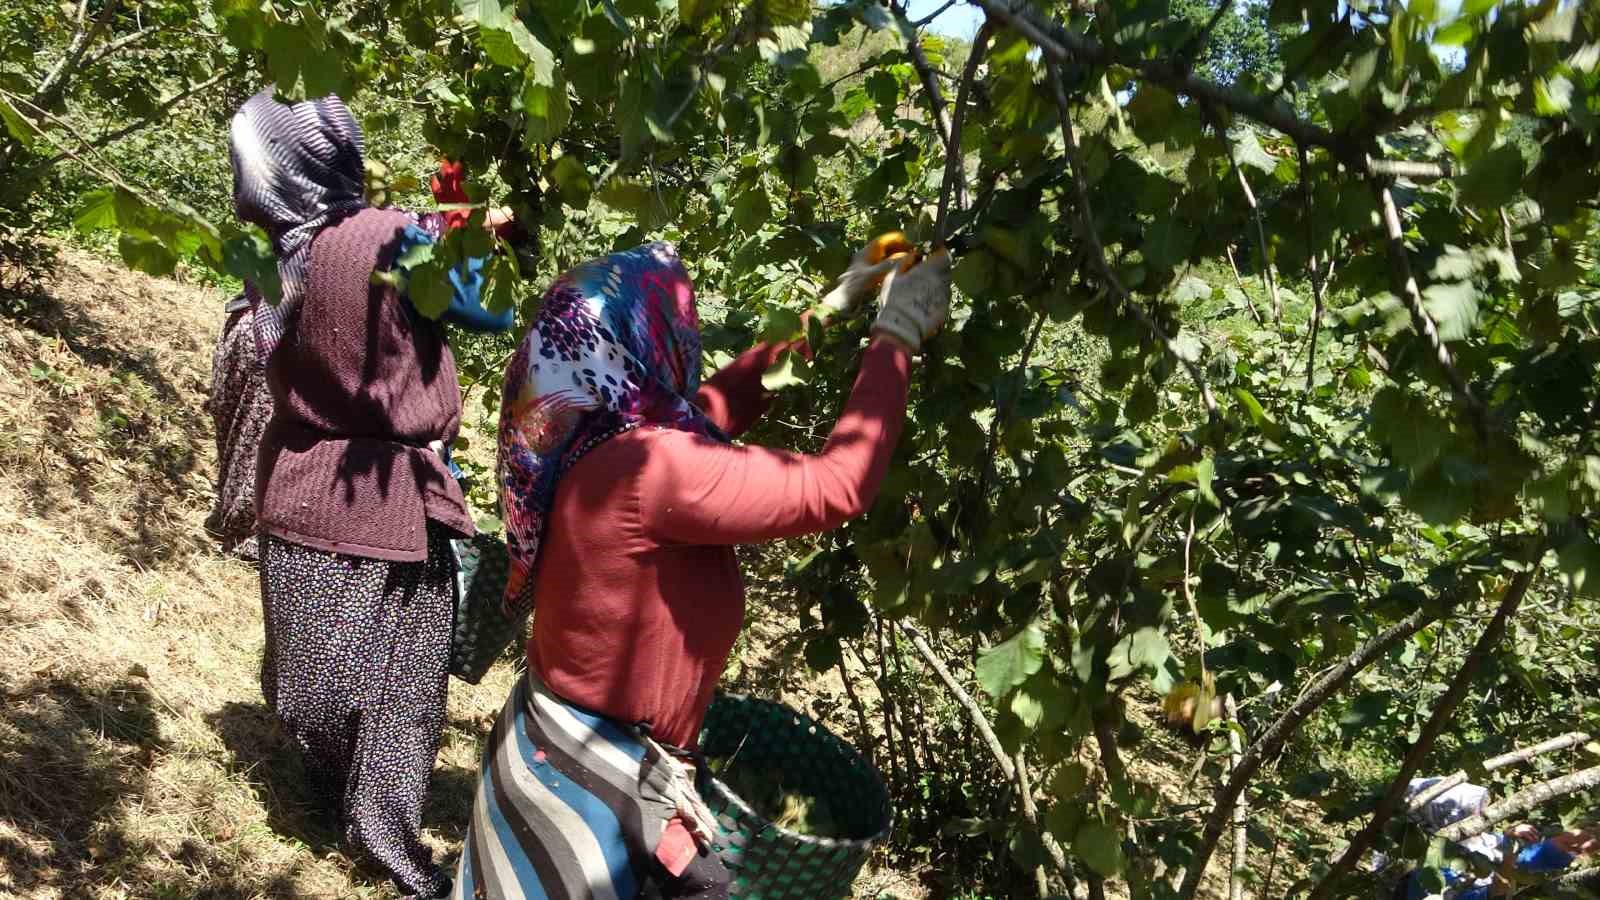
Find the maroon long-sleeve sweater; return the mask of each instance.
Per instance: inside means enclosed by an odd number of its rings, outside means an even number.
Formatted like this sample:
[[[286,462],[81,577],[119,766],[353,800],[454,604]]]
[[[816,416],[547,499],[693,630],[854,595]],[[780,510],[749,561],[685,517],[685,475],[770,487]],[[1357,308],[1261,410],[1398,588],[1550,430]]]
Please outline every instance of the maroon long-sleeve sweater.
[[[824,531],[866,511],[873,501],[905,420],[910,361],[906,350],[891,342],[876,338],[867,350],[849,400],[823,449],[814,455],[723,443],[683,431],[644,427],[613,437],[584,456],[562,479],[556,493],[540,556],[528,663],[557,695],[588,709],[625,722],[649,722],[657,738],[685,748],[692,745],[744,618],[744,589],[732,546]],[[759,380],[785,345],[764,344],[745,353],[704,383],[696,399],[701,408],[727,435],[738,436],[757,420],[770,402]]]

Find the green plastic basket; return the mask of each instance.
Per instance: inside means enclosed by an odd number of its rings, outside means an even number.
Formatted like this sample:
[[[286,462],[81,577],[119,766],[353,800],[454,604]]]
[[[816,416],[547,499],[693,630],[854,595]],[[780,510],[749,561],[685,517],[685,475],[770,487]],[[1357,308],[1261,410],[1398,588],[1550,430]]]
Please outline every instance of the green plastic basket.
[[[492,665],[521,636],[526,615],[509,618],[503,613],[502,598],[508,578],[510,564],[508,551],[503,541],[497,537],[481,533],[469,540],[452,540],[457,562],[457,590],[449,662],[449,672],[469,684],[477,684]]]
[[[708,773],[699,786],[704,800],[716,819],[718,833],[712,847],[733,877],[731,896],[740,900],[820,900],[848,897],[854,880],[875,845],[890,829],[892,812],[887,791],[879,774],[857,751],[810,717],[775,702],[721,693],[712,702],[703,725],[699,748],[709,759],[736,757],[738,765],[781,771],[785,788],[825,801],[843,838],[816,837],[782,829],[758,814],[723,782]]]

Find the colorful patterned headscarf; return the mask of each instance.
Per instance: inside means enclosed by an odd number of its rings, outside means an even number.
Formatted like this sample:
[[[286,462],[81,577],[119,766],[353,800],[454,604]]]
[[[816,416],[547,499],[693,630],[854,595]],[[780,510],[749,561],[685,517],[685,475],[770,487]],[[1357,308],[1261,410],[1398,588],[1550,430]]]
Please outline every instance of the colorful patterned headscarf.
[[[343,102],[336,96],[285,104],[274,99],[274,90],[270,87],[249,98],[235,115],[230,127],[230,153],[234,176],[234,203],[240,219],[263,227],[272,242],[282,285],[282,300],[277,304],[260,304],[256,315],[257,341],[264,356],[269,356],[285,333],[303,295],[312,241],[321,229],[365,207],[362,132]]]
[[[546,293],[543,308],[512,359],[506,375],[499,428],[498,475],[511,567],[506,596],[507,607],[521,611],[531,607],[538,554],[558,480],[582,455],[610,437],[643,425],[678,429],[725,439],[691,400],[700,383],[701,337],[692,284],[672,244],[656,243],[582,263],[561,277]]]

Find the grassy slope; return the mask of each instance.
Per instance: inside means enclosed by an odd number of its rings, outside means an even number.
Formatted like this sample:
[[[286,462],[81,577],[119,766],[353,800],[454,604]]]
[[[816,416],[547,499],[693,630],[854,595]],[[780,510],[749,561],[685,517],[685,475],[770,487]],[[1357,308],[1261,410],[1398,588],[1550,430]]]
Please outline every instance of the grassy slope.
[[[210,424],[201,407],[220,310],[220,295],[130,273],[69,250],[47,296],[5,308],[0,321],[0,580],[0,835],[0,897],[370,897],[388,894],[376,872],[352,866],[312,815],[290,747],[273,727],[256,682],[261,640],[257,579],[251,566],[214,555],[200,527],[210,500],[214,448]],[[475,688],[453,683],[444,748],[425,820],[428,840],[442,855],[455,851],[470,806],[479,740],[515,676],[503,665]]]

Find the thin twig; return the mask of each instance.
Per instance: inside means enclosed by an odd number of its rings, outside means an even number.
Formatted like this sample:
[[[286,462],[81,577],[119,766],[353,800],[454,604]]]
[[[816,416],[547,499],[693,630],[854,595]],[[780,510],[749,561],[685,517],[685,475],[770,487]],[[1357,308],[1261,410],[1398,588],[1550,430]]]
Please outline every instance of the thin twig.
[[[1395,288],[1410,315],[1413,326],[1432,352],[1450,384],[1456,401],[1467,408],[1480,432],[1489,431],[1487,412],[1456,367],[1451,352],[1440,336],[1436,325],[1425,309],[1418,285],[1412,270],[1399,216],[1389,186],[1374,182],[1373,189],[1377,196],[1386,232]]]
[[[913,22],[912,25],[916,28],[920,29],[928,24],[962,0],[948,0],[944,4],[931,13]]]
[[[1320,900],[1328,895],[1366,852],[1403,800],[1412,778],[1424,761],[1470,687],[1473,678],[1504,635],[1507,621],[1513,616],[1539,570],[1538,561],[1542,553],[1542,543],[1522,570],[1515,576],[1507,587],[1495,614],[1451,681],[1444,694],[1433,705],[1432,713],[1403,759],[1399,770],[1389,784],[1367,824],[1353,839],[1310,894],[1308,900]]]
[[[89,46],[99,37],[120,5],[119,0],[106,0],[92,23],[86,26],[87,2],[83,0],[79,6],[78,21],[73,39],[61,58],[41,82],[27,102],[36,109],[47,109],[54,106],[64,93],[67,83]]]
[[[959,153],[959,148],[952,147],[950,127],[947,122],[945,101],[932,67],[923,50],[914,25],[906,16],[905,6],[897,2],[892,7],[899,30],[905,42],[907,53],[929,99],[932,125],[947,153]]]
[[[1506,252],[1514,271],[1518,271],[1518,277],[1520,277],[1519,265],[1517,265],[1513,231],[1512,225],[1505,207],[1501,206],[1499,212],[1502,226]]]
[[[1047,60],[1058,64],[1072,62],[1130,67],[1144,78],[1185,96],[1215,104],[1251,118],[1305,143],[1328,148],[1339,156],[1359,163],[1360,159],[1347,138],[1297,117],[1289,105],[1270,102],[1245,90],[1215,83],[1189,74],[1175,59],[1146,59],[1131,51],[1103,45],[1084,35],[1069,31],[1056,22],[1045,20],[1022,0],[968,0],[992,17],[1012,27],[1039,47]]]
[[[993,474],[999,434],[1008,423],[1024,381],[1028,366],[1047,317],[1042,311],[1037,316],[1013,375],[1015,390],[1010,403],[1002,405],[997,400],[995,417],[991,421],[988,435],[983,468],[980,474],[978,496],[981,502],[986,503],[988,486]]]
[[[1248,795],[1241,795],[1240,801],[1235,807],[1233,813],[1232,855],[1230,870],[1230,900],[1244,900],[1244,877],[1248,844]],[[1242,728],[1238,718],[1238,709],[1233,694],[1225,694],[1223,706],[1228,725],[1228,736],[1230,752],[1230,771],[1239,767],[1243,757]]]
[[[108,42],[83,60],[81,68],[86,69],[93,67],[112,55],[139,42],[164,29],[160,26],[147,26],[136,31],[128,33]]]
[[[1191,70],[1220,22],[1234,6],[1234,0],[1219,0],[1213,13],[1200,32],[1191,38],[1177,53],[1177,57],[1182,63],[1185,70]]]
[[[1184,565],[1182,589],[1195,621],[1197,648],[1197,662],[1200,675],[1200,684],[1204,687],[1208,681],[1205,660],[1206,644],[1204,632],[1204,626],[1190,582],[1191,576],[1191,550],[1194,537],[1196,516],[1199,501],[1197,497],[1191,505],[1184,544]]]
[[[74,134],[82,143],[82,150],[97,150],[131,135],[163,120],[175,108],[197,94],[214,86],[243,71],[242,66],[221,72],[176,94],[164,101],[150,115],[114,131],[105,133],[85,141],[80,135]],[[27,180],[73,156],[63,150],[52,157],[30,167],[18,177]]]
[[[1030,795],[1023,801],[1022,797],[1027,793],[1025,772],[1019,780],[1016,760],[1006,753],[981,707],[954,676],[917,629],[902,621],[898,626],[919,655],[945,686],[948,692],[965,711],[1008,782],[1018,791],[1024,817],[1032,828],[1039,828],[1036,808]],[[1041,841],[1054,866],[1066,877],[1069,870],[1064,851],[1047,831],[1039,829]]]
[[[1244,281],[1235,261],[1232,244],[1228,244],[1225,248],[1230,267],[1249,311],[1258,324],[1264,326],[1265,321],[1250,297]]]
[[[990,24],[986,21],[976,34],[959,84],[951,124],[951,148],[947,151],[945,170],[941,186],[936,216],[934,246],[943,246],[947,237],[947,216],[952,195],[956,197],[958,206],[964,206],[964,155],[961,149],[961,137],[969,91],[976,77],[976,71],[986,53],[992,32]]]
[[[1313,391],[1317,343],[1324,311],[1324,297],[1326,282],[1320,277],[1321,273],[1317,251],[1313,246],[1315,238],[1312,197],[1308,172],[1309,158],[1304,144],[1297,144],[1299,159],[1299,180],[1305,206],[1306,238],[1308,265],[1314,300],[1305,380],[1306,384],[1300,403]]]
[[[1195,895],[1208,862],[1230,821],[1232,810],[1256,772],[1283,747],[1310,715],[1392,647],[1438,619],[1440,612],[1421,607],[1368,640],[1338,664],[1326,670],[1247,748],[1238,766],[1233,769],[1227,782],[1217,793],[1212,811],[1207,817],[1200,844],[1190,862],[1178,894],[1180,900],[1191,900]]]
[[[1208,417],[1215,419],[1218,414],[1217,404],[1210,387],[1198,365],[1178,350],[1174,341],[1144,307],[1129,294],[1112,268],[1094,225],[1091,205],[1069,107],[1056,62],[1046,55],[1047,72],[1056,100],[1069,167],[1077,201],[1076,210],[1083,239],[1089,244],[1092,260],[1110,288],[1188,373],[1200,392]],[[976,0],[984,4],[990,0]]]

